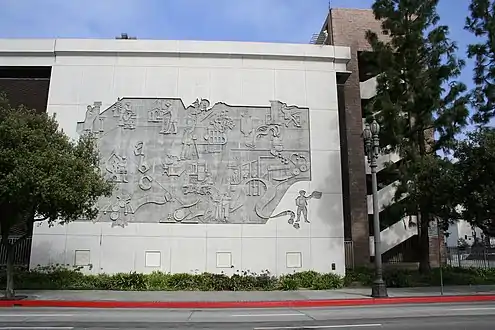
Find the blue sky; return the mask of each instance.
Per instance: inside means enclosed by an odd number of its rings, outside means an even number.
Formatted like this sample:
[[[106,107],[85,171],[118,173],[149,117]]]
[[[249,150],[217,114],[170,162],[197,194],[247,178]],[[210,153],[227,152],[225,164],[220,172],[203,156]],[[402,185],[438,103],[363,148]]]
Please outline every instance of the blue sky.
[[[300,43],[307,43],[313,33],[319,32],[329,7],[328,0],[0,0],[0,38],[51,38],[55,37],[96,38],[113,38],[123,32],[144,39],[178,39],[256,41]],[[440,0],[439,12],[443,23],[451,26],[451,37],[458,42],[462,57],[471,35],[462,29],[468,7],[468,0]],[[331,7],[369,8],[373,0],[331,0]],[[461,79],[470,85],[472,71],[467,67]]]

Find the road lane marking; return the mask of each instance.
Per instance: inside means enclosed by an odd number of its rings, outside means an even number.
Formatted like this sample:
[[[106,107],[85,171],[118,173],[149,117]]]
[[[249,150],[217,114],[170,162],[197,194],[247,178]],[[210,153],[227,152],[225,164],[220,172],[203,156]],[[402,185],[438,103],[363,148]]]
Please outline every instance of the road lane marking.
[[[272,317],[283,316],[306,316],[305,314],[301,313],[286,313],[270,314],[264,313],[266,314],[239,314],[229,315],[232,317],[261,317],[268,316]]]
[[[289,330],[294,329],[292,330],[305,329],[334,329],[355,328],[364,328],[369,327],[367,328],[378,327],[382,327],[382,324],[350,324],[346,325],[332,325],[310,326],[300,326],[294,327],[296,326],[288,327],[258,327],[253,329],[256,330]]]
[[[466,308],[450,309],[452,311],[468,311],[485,310],[495,310],[495,307],[475,307],[471,308]]]
[[[4,314],[0,314],[0,317],[71,317],[74,315],[70,314],[28,314],[30,313],[24,314],[13,314],[8,313]]]
[[[41,327],[31,327],[27,326],[21,327],[16,327],[12,326],[14,327],[0,327],[0,330],[71,330],[75,328],[73,327],[52,327],[47,326]]]

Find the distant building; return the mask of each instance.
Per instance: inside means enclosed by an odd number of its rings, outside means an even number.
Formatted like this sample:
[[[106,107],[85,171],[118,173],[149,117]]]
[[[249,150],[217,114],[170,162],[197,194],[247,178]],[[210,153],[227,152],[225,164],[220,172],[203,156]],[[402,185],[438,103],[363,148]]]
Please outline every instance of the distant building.
[[[462,220],[449,225],[445,239],[447,247],[455,247],[467,245],[468,246],[472,246],[476,242],[481,243],[485,243],[485,236],[481,229],[472,226],[466,221]]]

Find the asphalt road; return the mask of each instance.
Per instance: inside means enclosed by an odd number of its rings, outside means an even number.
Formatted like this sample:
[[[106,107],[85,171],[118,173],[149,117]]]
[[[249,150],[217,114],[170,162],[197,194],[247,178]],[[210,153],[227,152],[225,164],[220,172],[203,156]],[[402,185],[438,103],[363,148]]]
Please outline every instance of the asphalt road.
[[[210,329],[271,330],[326,329],[377,330],[381,329],[396,330],[491,330],[495,329],[495,303],[483,303],[479,304],[446,304],[343,307],[303,309],[241,309],[195,310],[135,309],[81,309],[59,308],[0,308],[0,330],[37,330],[108,329]]]

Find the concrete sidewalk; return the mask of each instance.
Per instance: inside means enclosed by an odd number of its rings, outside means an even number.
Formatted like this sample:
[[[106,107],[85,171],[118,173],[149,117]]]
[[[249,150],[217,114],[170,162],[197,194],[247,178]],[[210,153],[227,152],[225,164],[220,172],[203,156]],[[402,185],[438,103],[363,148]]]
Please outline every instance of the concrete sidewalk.
[[[312,300],[347,299],[370,298],[371,288],[344,288],[333,290],[308,290],[286,291],[174,291],[115,291],[93,290],[20,290],[15,293],[19,295],[26,295],[29,299],[42,300],[95,301],[151,301],[176,302],[199,301],[203,302],[250,301],[279,301]],[[388,288],[389,297],[441,296],[441,287],[423,287],[419,288]],[[480,295],[495,294],[495,285],[491,286],[464,286],[444,287],[444,295]]]
[[[20,296],[26,296],[26,299],[12,301],[0,300],[0,307],[18,306],[35,307],[97,307],[108,308],[113,307],[154,308],[230,308],[251,307],[255,308],[278,307],[311,307],[356,305],[414,303],[456,302],[495,301],[495,285],[491,286],[465,286],[445,287],[442,296],[440,287],[410,288],[388,288],[389,298],[374,299],[370,297],[371,289],[367,288],[347,288],[334,290],[262,291],[224,291],[216,292],[208,291],[204,292],[196,291],[142,291],[62,290],[22,290],[15,292]]]

